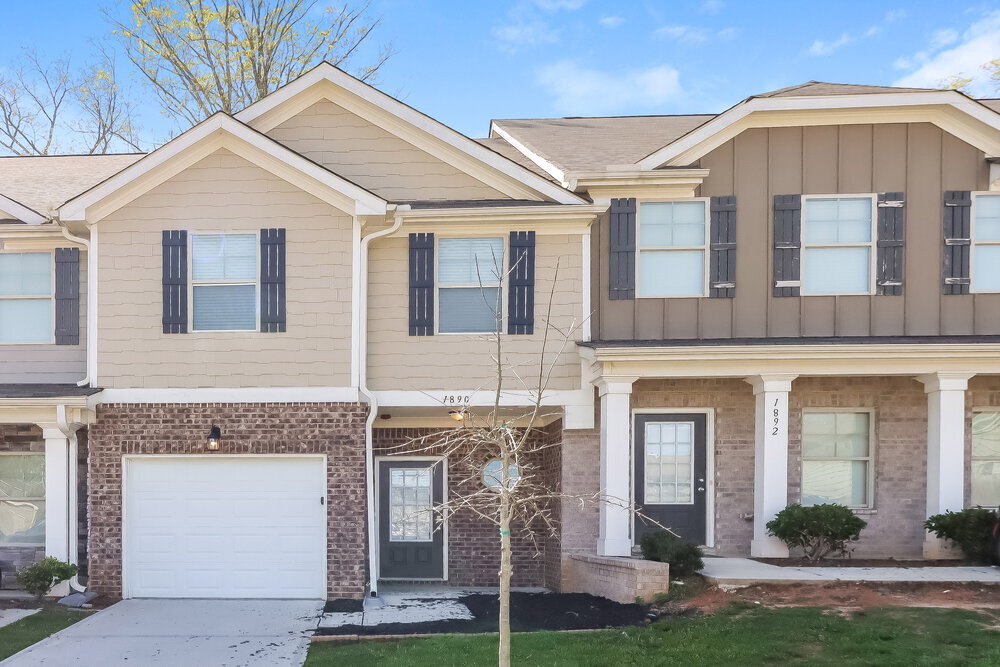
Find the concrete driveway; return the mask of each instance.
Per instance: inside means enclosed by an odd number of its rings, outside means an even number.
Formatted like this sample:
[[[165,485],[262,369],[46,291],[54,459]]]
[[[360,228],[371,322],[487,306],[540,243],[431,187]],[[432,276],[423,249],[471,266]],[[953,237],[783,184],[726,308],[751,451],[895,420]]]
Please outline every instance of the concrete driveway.
[[[324,604],[320,601],[286,600],[259,600],[131,599],[116,604],[48,638],[0,663],[3,667],[54,666],[72,665],[133,666],[164,665],[189,667],[193,665],[242,667],[250,665],[303,665],[311,634],[316,626]]]

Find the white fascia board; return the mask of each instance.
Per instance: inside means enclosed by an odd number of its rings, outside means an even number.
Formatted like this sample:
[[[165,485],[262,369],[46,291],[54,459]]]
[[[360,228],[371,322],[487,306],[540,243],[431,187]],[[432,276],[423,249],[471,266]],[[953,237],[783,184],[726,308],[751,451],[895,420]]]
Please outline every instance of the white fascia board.
[[[237,120],[247,124],[324,80],[395,116],[401,120],[483,163],[508,177],[520,182],[531,189],[562,204],[575,204],[584,203],[583,199],[511,160],[481,145],[462,134],[329,64],[324,62],[295,80],[235,115]]]
[[[544,158],[515,137],[507,130],[493,121],[490,127],[491,134],[496,134],[528,158],[546,172],[566,187],[568,187],[565,171],[546,158]]]
[[[684,166],[671,164],[672,160],[694,148],[754,112],[892,108],[941,105],[951,106],[1000,131],[1000,115],[955,90],[923,93],[893,93],[858,95],[815,96],[763,98],[751,98],[721,114],[668,145],[652,153],[635,164],[642,170],[652,170],[664,166]]]
[[[609,207],[605,204],[557,205],[548,206],[538,205],[506,207],[438,209],[417,209],[400,213],[404,223],[403,227],[391,236],[398,237],[415,232],[430,232],[450,230],[490,229],[499,226],[505,231],[533,231],[540,235],[565,234],[586,234],[591,226]]]
[[[44,223],[48,220],[45,216],[13,199],[0,194],[0,210],[14,216],[23,222],[30,225],[39,225]]]
[[[385,213],[387,202],[376,195],[314,163],[277,142],[225,114],[217,113],[191,129],[155,150],[107,180],[65,203],[59,210],[60,219],[64,221],[86,221],[87,208],[113,194],[134,180],[158,168],[174,157],[194,148],[217,133],[227,134],[236,138],[299,171],[313,180],[338,192],[355,203],[355,210],[347,213],[358,215],[381,215]]]
[[[361,402],[357,387],[249,387],[245,388],[134,388],[106,389],[89,397],[88,406],[92,408],[97,405],[107,403],[126,403],[130,404],[153,403],[182,404],[207,403],[296,403]]]
[[[374,391],[379,407],[431,407],[435,408],[480,407],[495,405],[496,395],[494,391],[478,390],[388,390]],[[584,406],[588,405],[588,398],[593,394],[589,388],[581,390],[551,390],[543,392],[541,404],[548,406],[564,406],[569,405]],[[500,405],[514,407],[528,407],[534,404],[536,392],[524,390],[509,390],[501,392]]]

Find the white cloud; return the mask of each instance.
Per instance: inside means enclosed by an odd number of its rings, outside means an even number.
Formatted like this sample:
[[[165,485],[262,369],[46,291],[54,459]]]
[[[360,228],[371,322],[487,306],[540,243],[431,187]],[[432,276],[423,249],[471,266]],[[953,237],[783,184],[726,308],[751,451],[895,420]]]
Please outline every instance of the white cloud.
[[[905,9],[894,9],[886,12],[882,20],[886,23],[892,23],[901,20],[907,16],[907,13]]]
[[[957,42],[960,36],[959,32],[957,30],[948,28],[935,31],[931,36],[931,48],[934,49],[941,48]]]
[[[536,82],[553,97],[553,106],[559,113],[591,115],[605,113],[614,113],[638,104],[650,110],[682,95],[683,91],[679,81],[679,72],[669,64],[621,72],[609,72],[585,67],[571,60],[563,60],[543,67],[536,73]]]
[[[723,40],[729,40],[735,38],[739,33],[739,29],[734,27],[728,27],[718,31],[717,37]]]
[[[573,11],[579,9],[585,4],[587,0],[535,0],[535,4],[544,11],[551,12],[562,10],[566,10]]]
[[[831,41],[826,41],[817,39],[811,45],[807,51],[808,55],[813,56],[825,56],[830,55],[844,46],[854,41],[854,38],[845,32],[838,39]]]
[[[619,16],[603,16],[598,21],[601,26],[606,28],[613,29],[618,27],[624,23],[625,19]]]
[[[704,41],[708,38],[709,31],[704,28],[700,28],[684,25],[668,25],[656,29],[652,32],[654,37],[665,38],[682,42],[695,43],[699,43]]]
[[[996,94],[981,67],[984,63],[998,56],[997,47],[1000,42],[1000,10],[985,15],[959,34],[956,30],[953,40],[948,41],[951,36],[947,30],[939,30],[932,35],[927,49],[906,57],[899,58],[894,65],[902,69],[916,69],[896,81],[892,85],[914,87],[936,87],[951,76],[960,75],[974,78],[968,89],[974,95]]]
[[[502,41],[508,49],[515,50],[522,47],[557,42],[559,35],[559,30],[551,27],[543,21],[532,21],[528,22],[514,23],[493,29],[493,35]]]
[[[724,8],[725,4],[722,0],[704,0],[701,5],[701,11],[710,14],[717,14]]]
[[[558,42],[562,29],[550,24],[546,15],[561,11],[575,11],[584,6],[588,0],[521,0],[510,8],[507,14],[507,23],[493,28],[492,35],[500,41],[501,48],[507,51],[514,52],[521,48]]]

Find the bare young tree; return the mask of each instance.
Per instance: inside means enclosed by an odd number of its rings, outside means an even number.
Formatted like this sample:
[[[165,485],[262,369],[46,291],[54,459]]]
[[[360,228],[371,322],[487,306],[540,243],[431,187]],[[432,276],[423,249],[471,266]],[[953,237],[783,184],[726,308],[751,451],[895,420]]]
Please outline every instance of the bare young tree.
[[[36,156],[67,152],[94,154],[118,150],[140,150],[134,120],[134,108],[124,97],[115,79],[113,59],[104,54],[86,70],[81,72],[74,71],[68,58],[45,61],[33,51],[26,49],[18,64],[9,76],[0,76],[0,149],[6,153],[25,156]]]
[[[542,324],[543,330],[531,376],[524,372],[525,367],[511,362],[504,351],[504,338],[501,334],[503,285],[515,267],[501,277],[495,305],[490,304],[496,316],[496,333],[486,336],[492,342],[493,402],[486,414],[478,415],[464,409],[461,426],[420,435],[385,452],[394,455],[432,454],[446,458],[449,470],[449,496],[429,511],[438,516],[437,531],[457,512],[468,512],[498,529],[500,559],[499,580],[499,631],[498,664],[502,667],[510,666],[510,591],[514,572],[512,534],[517,534],[534,548],[536,556],[541,554],[546,539],[557,536],[559,528],[559,508],[563,503],[581,505],[604,505],[622,509],[634,515],[642,516],[630,500],[609,496],[599,491],[581,495],[564,494],[545,468],[545,452],[562,444],[548,439],[539,424],[557,417],[556,413],[546,411],[543,400],[561,355],[575,342],[581,323],[572,319],[561,324],[554,321],[553,304],[558,275],[557,265]],[[516,389],[529,392],[531,404],[527,409],[512,410],[501,405],[507,382],[517,383]],[[413,516],[404,516],[401,521],[412,520]],[[642,517],[660,527],[659,522]]]
[[[159,98],[164,114],[191,126],[218,111],[233,113],[245,108],[323,61],[348,68],[362,45],[366,43],[381,19],[368,17],[370,1],[326,7],[317,0],[132,0],[128,18],[121,18],[111,10],[104,11],[126,54]],[[353,70],[363,80],[370,79],[392,53],[387,45],[368,63]]]

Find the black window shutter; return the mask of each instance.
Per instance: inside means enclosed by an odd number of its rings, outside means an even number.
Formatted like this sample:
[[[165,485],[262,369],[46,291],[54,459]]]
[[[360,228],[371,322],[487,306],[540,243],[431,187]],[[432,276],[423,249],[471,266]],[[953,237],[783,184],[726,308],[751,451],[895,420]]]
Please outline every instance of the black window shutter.
[[[535,248],[535,231],[530,231],[511,232],[509,237],[510,253],[508,282],[508,334],[532,334],[534,319]]]
[[[899,296],[903,294],[903,283],[905,224],[904,192],[890,192],[878,194],[877,211],[877,257],[876,294]]]
[[[285,248],[286,230],[279,228],[273,229],[262,229],[260,235],[260,332],[286,332],[286,255]]]
[[[80,291],[80,256],[78,248],[56,248],[55,253],[55,341],[57,345],[79,345]]]
[[[434,334],[434,233],[415,233],[409,235],[409,336],[428,336]]]
[[[163,230],[162,235],[162,315],[163,333],[170,334],[187,333],[187,280],[188,270],[187,247],[187,230]]]
[[[735,298],[736,260],[736,198],[732,196],[710,197],[710,298]]]
[[[972,205],[971,191],[946,191],[944,195],[943,226],[944,243],[942,260],[943,284],[943,295],[959,294],[969,294],[970,288],[971,205]]]
[[[801,213],[801,195],[775,195],[773,201],[774,255],[773,259],[774,297],[800,296]]]
[[[630,300],[635,298],[636,215],[636,200],[633,198],[611,199],[610,219],[609,298],[613,300]]]

